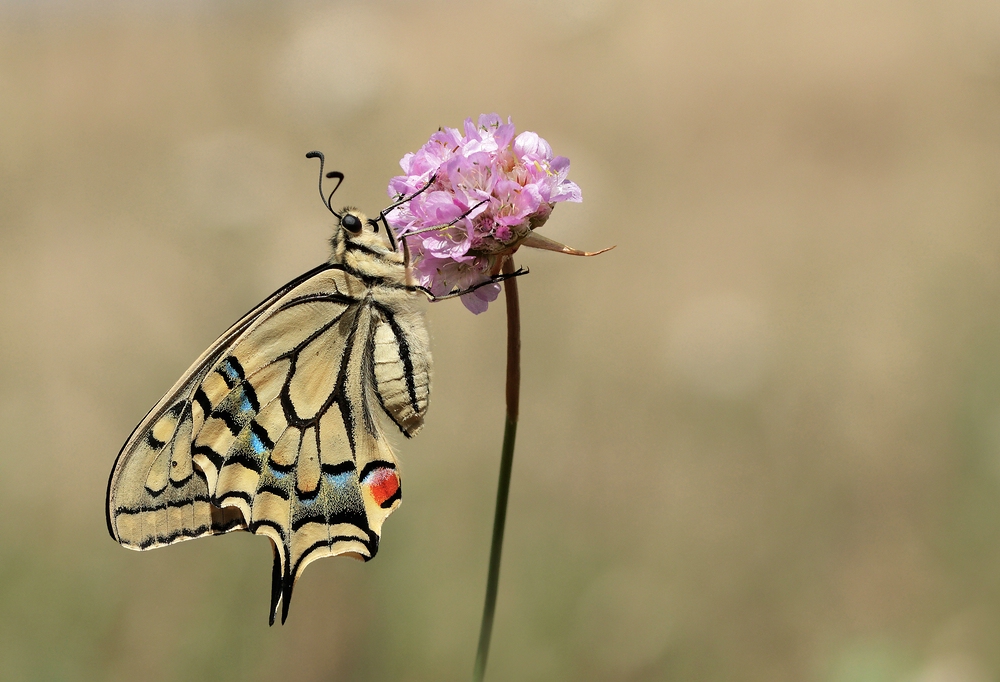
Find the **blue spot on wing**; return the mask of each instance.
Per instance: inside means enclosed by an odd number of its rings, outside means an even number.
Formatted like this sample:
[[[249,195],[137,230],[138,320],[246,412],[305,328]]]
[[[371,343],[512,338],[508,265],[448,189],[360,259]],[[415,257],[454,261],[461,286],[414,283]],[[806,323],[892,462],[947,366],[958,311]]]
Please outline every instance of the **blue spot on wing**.
[[[347,486],[355,472],[351,471],[338,474],[326,474],[326,477],[330,483],[338,488],[342,488]]]
[[[220,365],[218,370],[224,377],[229,385],[232,386],[239,382],[242,378],[241,373],[234,364],[232,358],[226,358]]]
[[[267,452],[267,449],[262,442],[256,433],[251,432],[250,437],[250,445],[256,455],[262,455]]]

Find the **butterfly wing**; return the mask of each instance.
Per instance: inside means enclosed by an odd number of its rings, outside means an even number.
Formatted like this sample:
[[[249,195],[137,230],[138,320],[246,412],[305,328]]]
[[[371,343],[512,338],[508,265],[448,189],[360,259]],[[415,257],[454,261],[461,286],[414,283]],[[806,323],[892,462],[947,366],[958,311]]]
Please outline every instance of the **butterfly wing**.
[[[274,550],[271,622],[281,601],[284,622],[294,582],[308,563],[323,556],[346,554],[369,560],[377,551],[382,522],[400,503],[400,485],[394,456],[383,433],[375,406],[380,406],[408,437],[420,428],[427,403],[428,352],[422,319],[404,290],[375,301],[366,282],[332,263],[316,269],[279,290],[238,322],[210,347],[145,418],[123,447],[108,484],[108,522],[111,535],[127,548],[144,549],[241,528],[271,538]]]
[[[222,334],[192,365],[135,428],[119,453],[111,472],[106,501],[107,524],[111,537],[130,549],[147,549],[205,535],[219,534],[235,528],[233,515],[225,522],[221,513],[210,509],[207,484],[203,475],[196,475],[191,465],[190,447],[194,436],[192,401],[195,393],[221,357],[236,339],[268,311],[275,302],[302,283],[329,267],[324,264],[290,282],[262,302]]]

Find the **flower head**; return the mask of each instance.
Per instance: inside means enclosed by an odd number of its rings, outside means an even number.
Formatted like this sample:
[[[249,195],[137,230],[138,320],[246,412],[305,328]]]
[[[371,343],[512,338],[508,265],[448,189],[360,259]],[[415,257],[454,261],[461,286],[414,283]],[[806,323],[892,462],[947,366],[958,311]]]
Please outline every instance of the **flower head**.
[[[435,133],[418,152],[406,154],[399,163],[405,173],[390,180],[388,194],[397,201],[415,195],[389,212],[386,219],[400,239],[405,238],[412,255],[415,275],[420,284],[437,296],[485,284],[500,271],[504,259],[522,245],[585,255],[532,232],[546,222],[557,202],[582,200],[580,187],[568,180],[569,159],[553,155],[551,146],[534,132],[523,132],[515,136],[515,128],[509,117],[506,123],[496,114],[483,114],[475,124],[471,118],[465,120],[463,130],[444,128]],[[482,313],[501,291],[499,285],[492,282],[461,296],[463,302],[473,313]]]

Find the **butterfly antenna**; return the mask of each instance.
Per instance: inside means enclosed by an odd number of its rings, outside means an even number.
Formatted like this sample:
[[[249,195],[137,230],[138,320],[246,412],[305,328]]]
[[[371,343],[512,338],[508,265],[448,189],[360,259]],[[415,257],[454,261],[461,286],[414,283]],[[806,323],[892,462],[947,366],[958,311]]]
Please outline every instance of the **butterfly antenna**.
[[[338,171],[330,171],[324,175],[325,157],[323,153],[319,151],[311,151],[306,154],[306,158],[318,158],[320,162],[319,185],[319,192],[324,204],[334,216],[340,219],[342,216],[332,208],[331,200],[333,195],[337,190],[344,179],[344,174]],[[323,188],[323,182],[324,178],[337,178],[337,183],[332,191],[327,195]]]

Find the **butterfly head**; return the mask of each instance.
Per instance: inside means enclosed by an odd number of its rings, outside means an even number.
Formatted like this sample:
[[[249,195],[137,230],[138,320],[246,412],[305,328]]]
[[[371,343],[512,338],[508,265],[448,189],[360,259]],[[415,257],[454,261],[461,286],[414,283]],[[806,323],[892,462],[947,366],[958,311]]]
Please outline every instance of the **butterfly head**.
[[[334,257],[338,262],[343,262],[349,253],[359,257],[369,256],[383,259],[388,258],[394,260],[397,256],[394,240],[388,230],[376,220],[370,219],[354,207],[345,207],[339,214],[332,241]]]

